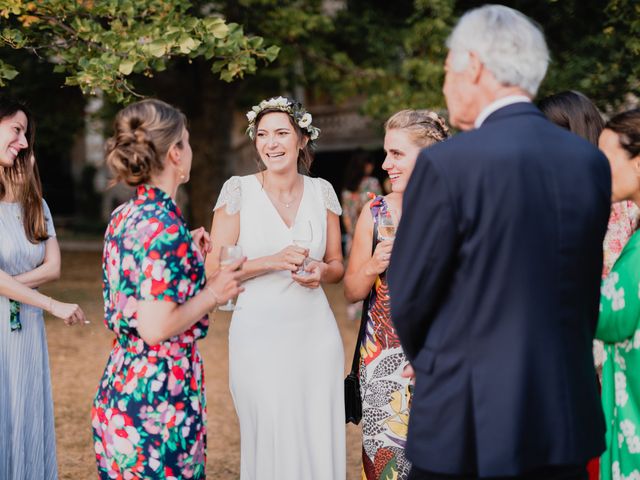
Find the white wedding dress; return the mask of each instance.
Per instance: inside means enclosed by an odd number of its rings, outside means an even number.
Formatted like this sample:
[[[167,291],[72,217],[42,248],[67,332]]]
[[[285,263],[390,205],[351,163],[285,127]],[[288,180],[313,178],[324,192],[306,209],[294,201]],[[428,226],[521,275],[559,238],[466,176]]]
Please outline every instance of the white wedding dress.
[[[289,271],[277,271],[248,280],[243,285],[246,289],[238,298],[229,333],[229,353],[230,387],[239,419],[241,435],[241,480],[344,480],[346,474],[345,443],[345,423],[343,381],[344,355],[341,338],[332,311],[322,288],[308,289],[293,281]],[[271,255],[292,244],[292,234],[263,189],[257,176],[231,177],[224,185],[214,209],[225,207],[229,214],[240,212],[240,232],[238,242],[249,259]],[[324,257],[326,244],[327,210],[340,214],[341,209],[334,190],[326,180],[305,176],[303,193],[295,221],[308,220],[312,223],[313,239],[310,249],[310,257],[320,259]]]

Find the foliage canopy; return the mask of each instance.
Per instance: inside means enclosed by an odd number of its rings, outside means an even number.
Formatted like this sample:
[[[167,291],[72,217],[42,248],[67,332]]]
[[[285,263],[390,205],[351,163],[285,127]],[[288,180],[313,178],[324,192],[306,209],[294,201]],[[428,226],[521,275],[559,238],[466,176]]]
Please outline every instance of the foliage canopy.
[[[244,35],[243,27],[235,23],[228,23],[220,16],[195,12],[191,2],[183,0],[45,0],[30,1],[18,0],[0,0],[0,16],[4,25],[0,31],[0,39],[4,44],[16,49],[25,49],[54,63],[56,71],[65,73],[67,85],[76,85],[85,93],[93,93],[99,88],[120,102],[136,95],[129,79],[130,74],[152,75],[167,68],[167,64],[172,58],[183,57],[191,59],[201,57],[212,61],[211,69],[225,81],[230,81],[256,71],[259,58],[269,63],[276,58],[279,50],[278,46],[265,46],[262,37]],[[17,76],[18,70],[0,59],[0,86]]]

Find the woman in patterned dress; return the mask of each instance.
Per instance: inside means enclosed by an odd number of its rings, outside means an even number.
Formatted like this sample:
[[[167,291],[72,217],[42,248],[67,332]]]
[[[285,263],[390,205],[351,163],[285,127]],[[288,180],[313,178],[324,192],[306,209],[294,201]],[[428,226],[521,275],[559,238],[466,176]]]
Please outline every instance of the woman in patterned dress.
[[[607,429],[606,436],[607,449],[601,458],[601,479],[606,480],[616,480],[640,478],[640,253],[640,233],[636,232],[631,237],[602,285],[600,314],[596,333],[596,337],[604,342],[605,350],[602,381],[602,400]],[[608,122],[600,137],[599,146],[609,159],[612,173],[612,201],[630,200],[640,207],[640,108],[616,115]]]
[[[403,194],[420,150],[448,137],[448,129],[443,119],[433,112],[425,110],[403,110],[390,117],[385,124],[385,135],[384,146],[386,157],[382,167],[388,173],[392,186],[392,192],[385,196],[375,196],[363,209],[357,223],[352,249],[344,281],[346,299],[351,302],[364,299],[369,293],[368,318],[364,337],[361,342],[360,385],[363,404],[363,478],[369,480],[392,478],[407,479],[411,466],[404,453],[412,388],[410,384],[412,372],[391,322],[389,296],[386,277],[393,241],[388,239],[377,241],[373,236],[374,226],[378,221],[379,215],[391,216],[395,225],[401,220]],[[377,244],[372,255],[372,245]]]
[[[43,309],[64,320],[68,324],[83,323],[84,315],[78,305],[59,302],[38,292],[37,287],[57,279],[60,274],[60,253],[50,212],[43,198],[37,166],[33,160],[34,126],[33,119],[25,106],[10,98],[0,97],[0,438],[0,478],[18,480],[56,480],[57,473],[53,407]]]
[[[175,200],[178,186],[188,181],[192,157],[185,116],[175,108],[159,100],[145,100],[126,107],[116,117],[113,137],[107,142],[107,163],[118,180],[136,187],[135,197],[113,211],[106,233],[103,256],[103,278],[106,326],[115,333],[116,338],[93,404],[92,423],[98,472],[101,479],[123,478],[205,479],[206,425],[206,410],[202,359],[195,342],[206,335],[208,327],[207,312],[239,293],[236,270],[244,260],[237,260],[227,271],[213,273],[205,282],[203,255],[209,248],[207,235],[200,229],[190,233]]]

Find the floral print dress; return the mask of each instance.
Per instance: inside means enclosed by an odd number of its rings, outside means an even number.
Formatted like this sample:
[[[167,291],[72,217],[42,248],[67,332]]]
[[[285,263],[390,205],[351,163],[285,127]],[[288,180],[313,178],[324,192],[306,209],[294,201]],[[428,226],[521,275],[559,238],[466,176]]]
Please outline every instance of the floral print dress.
[[[209,321],[206,316],[184,332],[154,346],[146,345],[137,332],[137,303],[142,300],[167,301],[182,304],[197,293],[205,283],[203,259],[192,239],[179,209],[170,197],[158,188],[144,185],[138,187],[136,196],[113,212],[106,232],[103,256],[103,282],[106,326],[115,333],[116,338],[94,401],[92,412],[93,437],[99,476],[103,479],[205,479],[206,423],[206,405],[202,360],[195,342],[206,335]]]
[[[602,379],[602,401],[606,423],[606,443],[607,449],[601,458],[601,480],[623,480],[640,478],[640,267],[640,231],[631,237],[607,278],[602,282],[600,314],[596,333],[596,337],[604,342],[604,359]]]
[[[405,449],[411,400],[413,387],[408,379],[400,376],[408,362],[391,321],[390,302],[389,291],[385,272],[377,278],[370,295],[368,310],[368,319],[361,345],[361,358],[359,371],[361,395],[363,406],[362,428],[363,432],[363,466],[362,479],[367,480],[376,480],[389,479],[400,480],[407,479],[411,466],[405,455]],[[379,211],[386,213],[388,207],[383,196],[376,196],[371,203],[371,212],[375,223]]]
[[[612,204],[610,216],[607,231],[603,243],[603,265],[602,278],[605,279],[624,248],[629,239],[637,229],[640,218],[640,210],[632,201],[623,201]],[[593,350],[595,365],[600,376],[604,357],[604,346],[600,340],[594,339],[594,345]]]

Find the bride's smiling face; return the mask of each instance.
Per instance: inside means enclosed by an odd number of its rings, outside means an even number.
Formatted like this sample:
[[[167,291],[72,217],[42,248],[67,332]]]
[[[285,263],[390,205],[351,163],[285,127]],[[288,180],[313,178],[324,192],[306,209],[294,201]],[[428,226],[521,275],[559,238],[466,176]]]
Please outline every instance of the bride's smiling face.
[[[286,113],[282,112],[272,112],[264,115],[256,126],[256,135],[255,144],[259,155],[268,170],[276,172],[282,172],[291,169],[297,171],[297,166],[299,150],[303,147],[297,132],[290,120],[290,116]]]

